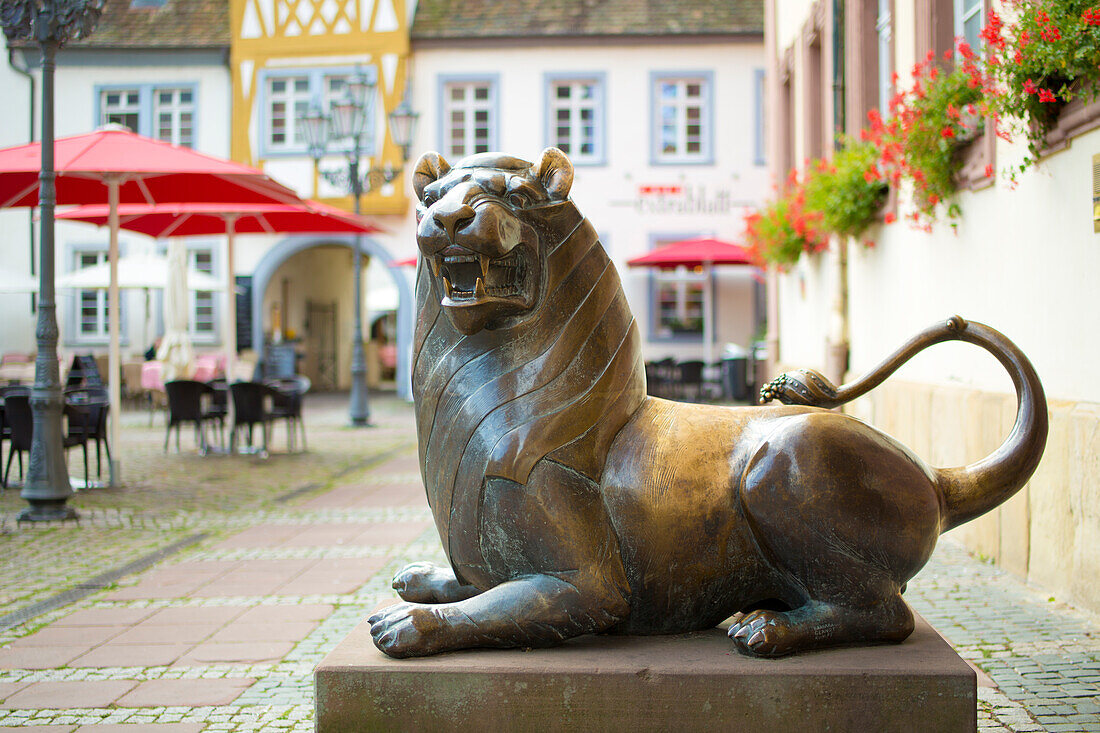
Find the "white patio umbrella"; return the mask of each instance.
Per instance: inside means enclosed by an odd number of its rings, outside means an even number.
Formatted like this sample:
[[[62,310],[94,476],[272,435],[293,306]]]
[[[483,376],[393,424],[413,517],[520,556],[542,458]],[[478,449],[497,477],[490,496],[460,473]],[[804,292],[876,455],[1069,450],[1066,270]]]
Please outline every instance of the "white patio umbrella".
[[[150,290],[168,288],[171,269],[169,257],[147,254],[120,256],[117,261],[118,285],[119,289],[141,289],[145,291],[145,322],[143,326],[143,346],[149,342]],[[81,290],[110,289],[110,263],[106,262],[61,275],[57,280],[57,287]],[[190,289],[198,291],[222,291],[226,285],[220,280],[200,271],[186,267],[186,251],[184,268],[187,272],[186,281]]]
[[[187,265],[187,251],[186,244],[178,240],[171,240],[169,247],[170,272],[168,285],[165,291],[165,325],[166,329],[157,353],[157,359],[164,364],[162,378],[166,382],[178,379],[186,379],[191,376],[194,357],[189,331],[189,275]]]

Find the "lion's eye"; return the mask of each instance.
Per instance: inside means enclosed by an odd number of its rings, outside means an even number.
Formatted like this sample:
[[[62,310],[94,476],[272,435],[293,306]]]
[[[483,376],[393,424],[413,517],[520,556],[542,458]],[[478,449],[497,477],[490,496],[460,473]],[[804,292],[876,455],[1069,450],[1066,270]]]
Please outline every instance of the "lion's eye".
[[[509,195],[508,200],[510,204],[518,208],[522,208],[528,204],[529,200],[527,196],[519,192],[515,192]]]
[[[434,195],[430,194],[425,194],[421,202],[424,208],[429,208],[436,203],[437,199]]]

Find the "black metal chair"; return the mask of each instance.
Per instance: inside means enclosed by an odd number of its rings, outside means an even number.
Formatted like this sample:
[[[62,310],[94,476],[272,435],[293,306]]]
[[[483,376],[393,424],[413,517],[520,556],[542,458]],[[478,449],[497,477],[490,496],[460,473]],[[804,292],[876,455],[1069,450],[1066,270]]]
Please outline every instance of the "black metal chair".
[[[109,398],[107,390],[102,387],[86,387],[65,390],[65,399],[69,412],[68,432],[76,434],[83,433],[87,440],[95,441],[96,451],[97,478],[101,478],[101,448],[105,450],[110,466],[111,456],[111,448],[109,442],[107,423],[109,412]]]
[[[12,433],[10,424],[5,419],[5,415],[3,405],[3,401],[7,395],[30,395],[31,388],[25,385],[6,385],[0,387],[0,487],[6,488],[6,482],[3,469],[3,445],[5,441],[10,442]]]
[[[216,424],[218,428],[219,445],[222,450],[226,448],[225,423],[229,416],[229,385],[223,377],[206,382],[213,389],[209,394],[209,402],[204,411],[204,419],[212,424]]]
[[[18,454],[20,481],[24,478],[22,454],[31,452],[32,447],[34,426],[29,394],[9,394],[4,397],[5,424],[11,427],[10,448],[2,482],[6,488],[9,482],[12,459]],[[71,428],[73,417],[73,409],[68,405],[64,405],[64,415],[70,423],[70,428],[63,436],[63,449],[67,451],[72,447],[81,446],[83,450],[85,487],[88,483],[87,436],[81,431],[74,432]]]
[[[164,451],[167,452],[172,428],[176,428],[176,441],[177,451],[180,451],[180,424],[191,423],[195,426],[196,438],[200,453],[204,455],[208,449],[205,435],[204,424],[207,419],[205,415],[204,402],[214,390],[207,383],[191,380],[176,380],[164,383],[168,401],[168,417],[164,447]]]
[[[272,397],[272,415],[275,420],[281,419],[286,421],[287,438],[287,451],[293,451],[296,447],[296,433],[300,431],[302,443],[302,451],[307,450],[305,429],[302,417],[302,408],[304,396],[311,386],[310,380],[303,376],[263,380],[265,384],[274,390]]]
[[[683,400],[698,401],[702,394],[704,381],[703,376],[705,365],[704,361],[694,360],[678,362],[678,396]]]
[[[268,440],[269,428],[276,417],[269,406],[274,403],[277,393],[273,388],[261,382],[234,382],[230,386],[233,404],[233,420],[230,435],[230,452],[236,452],[239,432],[242,428],[247,430],[249,447],[253,447],[253,430],[255,425],[261,425],[262,441],[262,452],[265,456],[268,451]]]

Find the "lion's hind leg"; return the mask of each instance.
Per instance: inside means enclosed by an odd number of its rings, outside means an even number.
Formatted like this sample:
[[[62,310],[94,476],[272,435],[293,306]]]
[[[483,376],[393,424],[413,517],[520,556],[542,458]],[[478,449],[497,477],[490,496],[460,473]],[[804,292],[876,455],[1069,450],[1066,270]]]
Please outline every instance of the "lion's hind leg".
[[[782,419],[749,461],[740,490],[741,505],[758,548],[779,577],[787,580],[789,611],[757,610],[740,619],[730,631],[739,652],[761,656],[780,656],[802,650],[853,643],[902,641],[913,631],[913,615],[899,594],[902,586],[928,559],[939,531],[939,501],[933,485],[921,468],[886,437],[862,423],[836,413],[811,413]]]
[[[915,626],[912,612],[898,594],[877,604],[861,608],[854,608],[813,600],[799,607],[786,612],[763,609],[748,613],[729,628],[729,635],[738,651],[749,656],[780,657],[798,651],[857,642],[900,642],[909,636]]]
[[[393,577],[392,586],[403,600],[415,603],[449,603],[464,600],[482,592],[474,586],[464,584],[458,580],[453,570],[449,567],[427,562],[415,562],[406,566]]]

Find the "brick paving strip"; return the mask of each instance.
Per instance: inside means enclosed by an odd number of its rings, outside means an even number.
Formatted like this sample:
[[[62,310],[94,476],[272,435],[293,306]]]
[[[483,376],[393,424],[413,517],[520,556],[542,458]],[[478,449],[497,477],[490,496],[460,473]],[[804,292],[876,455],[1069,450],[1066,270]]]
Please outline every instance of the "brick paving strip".
[[[312,731],[312,670],[380,602],[393,597],[389,579],[406,561],[444,558],[419,481],[410,408],[394,401],[374,401],[376,428],[354,431],[342,427],[344,404],[322,399],[312,415],[306,412],[311,454],[273,457],[271,462],[159,454],[161,433],[138,416],[124,436],[147,451],[131,470],[159,476],[156,482],[139,475],[132,493],[81,495],[74,501],[85,515],[80,526],[15,528],[10,519],[18,504],[6,495],[0,548],[12,574],[0,582],[0,611],[11,613],[124,566],[200,531],[210,536],[84,597],[0,633],[0,731],[109,732]],[[1047,599],[1008,574],[974,559],[950,540],[943,540],[928,566],[910,584],[907,598],[966,658],[981,669],[978,717],[981,731],[1100,731],[1100,628],[1096,620]],[[162,462],[174,464],[184,477],[164,474]],[[225,497],[239,487],[249,500]]]

